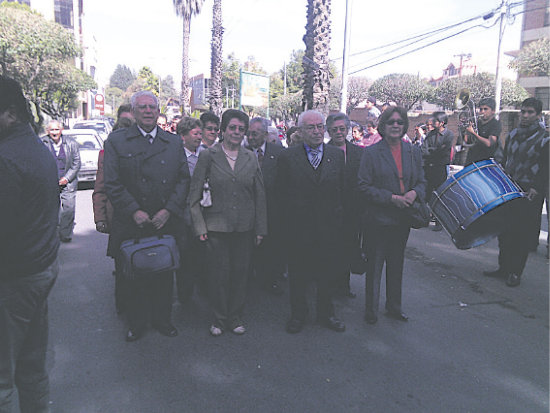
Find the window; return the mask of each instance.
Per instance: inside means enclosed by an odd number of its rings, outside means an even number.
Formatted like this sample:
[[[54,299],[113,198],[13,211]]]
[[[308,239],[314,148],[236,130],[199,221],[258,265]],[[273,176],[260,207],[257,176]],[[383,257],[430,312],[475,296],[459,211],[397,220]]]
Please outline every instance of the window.
[[[73,12],[73,0],[55,0],[54,5],[55,21],[60,24],[67,28],[74,29]]]
[[[543,110],[550,110],[550,87],[538,87],[536,88],[535,89],[535,98],[539,99],[542,103],[543,105]]]

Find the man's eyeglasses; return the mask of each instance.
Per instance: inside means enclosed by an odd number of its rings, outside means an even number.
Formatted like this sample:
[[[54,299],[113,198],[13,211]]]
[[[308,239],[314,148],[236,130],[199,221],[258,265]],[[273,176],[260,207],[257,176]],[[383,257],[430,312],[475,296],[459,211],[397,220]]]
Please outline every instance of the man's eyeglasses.
[[[137,109],[142,110],[148,109],[152,110],[156,110],[158,107],[156,105],[150,104],[148,105],[144,104],[142,105],[136,105]]]
[[[309,132],[312,132],[316,130],[323,131],[325,130],[325,125],[323,124],[320,124],[316,125],[311,125],[305,126],[305,128],[304,129]]]

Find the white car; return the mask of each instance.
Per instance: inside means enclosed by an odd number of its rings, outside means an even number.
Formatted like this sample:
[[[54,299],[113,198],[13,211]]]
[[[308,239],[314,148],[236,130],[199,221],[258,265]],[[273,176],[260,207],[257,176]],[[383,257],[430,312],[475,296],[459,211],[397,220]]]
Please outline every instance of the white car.
[[[103,140],[95,129],[69,129],[67,130],[63,130],[63,135],[71,137],[76,140],[79,145],[79,149],[81,161],[81,167],[78,176],[78,182],[95,182],[98,166],[98,159],[99,153],[103,148]]]
[[[104,140],[106,140],[109,134],[112,130],[112,128],[108,121],[98,120],[88,120],[84,121],[79,121],[73,125],[73,129],[92,129],[96,131],[100,136]]]

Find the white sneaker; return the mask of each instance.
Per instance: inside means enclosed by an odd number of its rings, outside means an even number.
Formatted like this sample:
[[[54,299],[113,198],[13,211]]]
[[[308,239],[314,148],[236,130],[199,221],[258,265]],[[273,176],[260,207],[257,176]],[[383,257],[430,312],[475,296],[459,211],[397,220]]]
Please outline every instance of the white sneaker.
[[[223,332],[222,329],[212,324],[209,330],[211,335],[216,337],[222,335]]]
[[[241,335],[245,333],[246,331],[245,327],[241,325],[236,327],[231,331],[235,334],[240,335]]]

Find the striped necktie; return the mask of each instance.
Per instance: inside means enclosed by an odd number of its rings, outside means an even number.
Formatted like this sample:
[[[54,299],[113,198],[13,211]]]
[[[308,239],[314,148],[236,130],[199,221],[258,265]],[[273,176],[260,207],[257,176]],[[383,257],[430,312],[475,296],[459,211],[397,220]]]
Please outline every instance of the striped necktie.
[[[151,145],[154,141],[154,138],[151,136],[153,135],[147,134],[145,137]]]
[[[316,169],[317,169],[321,161],[319,148],[315,148],[317,149],[310,149],[310,162],[313,168]]]

